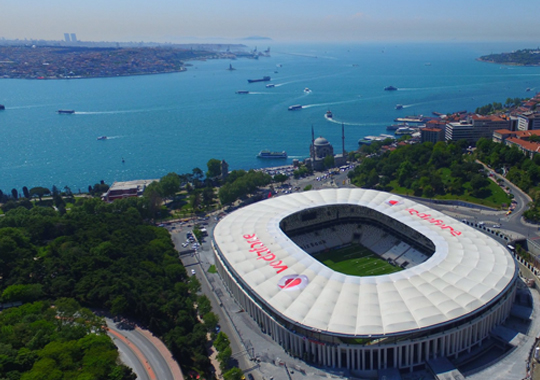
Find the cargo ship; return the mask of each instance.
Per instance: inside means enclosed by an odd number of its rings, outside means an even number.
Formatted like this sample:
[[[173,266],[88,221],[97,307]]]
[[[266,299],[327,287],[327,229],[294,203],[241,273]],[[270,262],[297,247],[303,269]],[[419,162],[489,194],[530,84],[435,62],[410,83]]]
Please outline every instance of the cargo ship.
[[[263,82],[272,80],[270,76],[264,76],[263,78],[257,79],[248,79],[248,83]]]
[[[58,110],[57,112],[60,114],[72,114],[76,112],[73,110]]]
[[[288,157],[286,152],[285,151],[279,152],[274,152],[267,150],[261,150],[257,156],[258,158],[269,159],[285,159]]]

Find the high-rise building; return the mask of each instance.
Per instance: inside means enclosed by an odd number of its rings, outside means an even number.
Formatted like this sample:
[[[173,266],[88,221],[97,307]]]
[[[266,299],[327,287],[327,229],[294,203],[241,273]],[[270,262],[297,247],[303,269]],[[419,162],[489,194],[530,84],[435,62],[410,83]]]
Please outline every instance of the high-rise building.
[[[64,38],[65,42],[70,42],[70,37],[69,33],[64,33]]]
[[[71,41],[73,42],[77,42],[77,40],[76,33],[71,33]]]

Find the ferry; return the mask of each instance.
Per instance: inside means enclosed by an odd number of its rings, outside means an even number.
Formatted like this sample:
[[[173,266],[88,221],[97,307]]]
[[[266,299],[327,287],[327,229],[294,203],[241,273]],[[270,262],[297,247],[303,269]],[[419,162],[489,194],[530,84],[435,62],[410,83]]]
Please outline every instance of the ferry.
[[[360,145],[371,145],[371,143],[376,142],[381,142],[387,139],[396,140],[395,136],[384,134],[382,134],[378,136],[366,136],[358,141],[359,146]]]
[[[107,136],[100,136],[96,139],[99,140],[107,140]]]
[[[400,122],[413,123],[422,123],[425,121],[423,116],[422,115],[418,116],[419,117],[413,116],[399,117],[394,119],[395,122]]]
[[[403,123],[399,124],[394,124],[386,127],[386,130],[391,131],[395,131],[399,129],[400,128],[408,128],[409,126],[410,125],[406,123]]]
[[[288,107],[288,110],[297,110],[302,109],[302,105],[296,104],[298,105],[292,105]]]
[[[417,132],[417,130],[416,128],[406,127],[401,127],[394,131],[394,134],[397,136],[410,135],[413,133]]]
[[[397,104],[395,107],[396,110],[400,110],[404,108],[402,104]]]
[[[248,79],[248,83],[262,82],[266,81],[270,81],[271,79],[271,77],[269,76],[264,76],[263,78],[257,79]]]
[[[386,91],[395,91],[399,89],[393,86],[388,86],[383,89]]]
[[[73,110],[58,110],[57,112],[60,114],[73,114],[76,112]]]
[[[325,117],[328,119],[332,119],[333,115],[331,111],[329,110],[325,113]]]
[[[257,156],[258,158],[269,159],[285,159],[288,157],[286,152],[285,151],[279,152],[274,152],[267,150],[261,150]]]
[[[240,90],[236,91],[236,94],[249,94],[249,91],[245,90]]]
[[[275,86],[275,84],[268,84],[267,83],[266,88],[274,88]]]

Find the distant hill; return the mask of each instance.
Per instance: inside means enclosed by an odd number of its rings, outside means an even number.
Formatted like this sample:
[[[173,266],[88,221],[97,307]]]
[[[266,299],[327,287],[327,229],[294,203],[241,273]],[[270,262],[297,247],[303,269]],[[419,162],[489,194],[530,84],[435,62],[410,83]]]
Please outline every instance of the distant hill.
[[[477,59],[480,61],[501,64],[505,65],[526,66],[540,66],[540,48],[536,49],[523,49],[508,53],[493,54],[482,56]]]
[[[262,40],[271,41],[272,39],[268,37],[256,36],[251,36],[243,38],[240,40]]]

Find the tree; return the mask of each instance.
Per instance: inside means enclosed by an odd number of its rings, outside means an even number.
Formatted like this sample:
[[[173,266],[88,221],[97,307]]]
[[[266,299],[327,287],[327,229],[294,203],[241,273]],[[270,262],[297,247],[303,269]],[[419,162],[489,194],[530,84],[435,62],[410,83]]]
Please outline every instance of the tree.
[[[180,187],[180,180],[179,176],[175,173],[172,172],[161,178],[160,183],[162,197],[169,198],[175,195],[179,191]]]
[[[275,174],[273,178],[274,182],[281,183],[282,183],[288,180],[289,178],[286,174],[278,173],[279,174]]]
[[[30,198],[30,194],[28,189],[25,185],[22,189],[23,191],[24,197],[28,199]]]
[[[40,201],[42,201],[42,197],[46,195],[51,193],[49,189],[42,187],[33,187],[35,188],[31,188],[29,192],[31,196],[38,196]]]
[[[335,166],[335,162],[334,157],[333,155],[328,155],[324,158],[323,163],[323,164],[326,169],[332,168]]]
[[[236,368],[233,368],[223,374],[223,378],[226,380],[241,380],[243,376],[243,373],[241,369],[234,367]]]
[[[208,170],[206,174],[206,177],[210,178],[219,177],[221,174],[221,161],[217,159],[212,158],[207,162],[207,166]]]
[[[14,187],[11,191],[12,196],[14,199],[18,199],[18,192]]]

